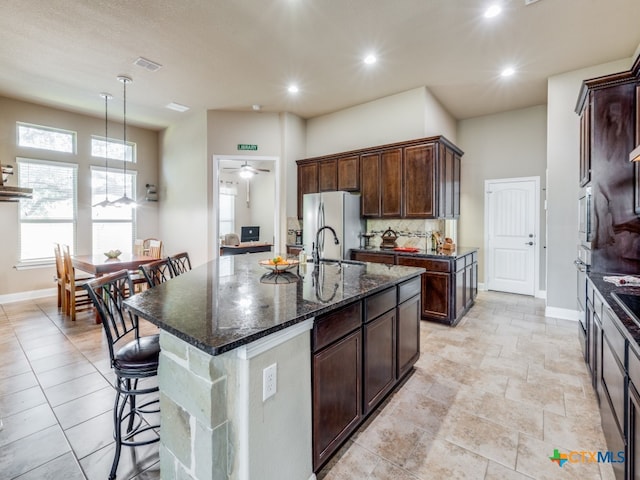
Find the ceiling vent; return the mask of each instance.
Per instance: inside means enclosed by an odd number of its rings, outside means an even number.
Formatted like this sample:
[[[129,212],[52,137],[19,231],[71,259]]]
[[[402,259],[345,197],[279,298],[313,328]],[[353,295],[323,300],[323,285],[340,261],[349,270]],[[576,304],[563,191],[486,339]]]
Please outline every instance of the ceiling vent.
[[[154,72],[158,70],[163,66],[160,64],[144,58],[143,57],[139,57],[134,61],[134,65],[140,66],[141,67],[151,72]]]

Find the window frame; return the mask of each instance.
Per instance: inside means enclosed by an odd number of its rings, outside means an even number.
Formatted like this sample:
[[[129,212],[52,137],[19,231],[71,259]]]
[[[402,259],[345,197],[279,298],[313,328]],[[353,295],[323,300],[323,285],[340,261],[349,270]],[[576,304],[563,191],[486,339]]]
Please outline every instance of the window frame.
[[[132,164],[137,163],[137,145],[135,142],[127,141],[125,146],[124,159],[120,156],[107,156],[107,160],[120,161],[125,161]],[[108,144],[112,144],[115,146],[121,147],[124,141],[111,137],[107,137],[105,141],[104,135],[91,135],[90,144],[90,154],[92,158],[99,159],[104,159],[105,157],[104,153],[97,155],[94,154],[94,142],[105,142]],[[130,152],[130,159],[126,154]]]
[[[131,223],[131,240],[129,246],[132,252],[134,241],[137,235],[137,208],[127,207],[131,209],[131,219],[115,219],[113,218],[99,219],[94,218],[94,208],[102,208],[100,207],[93,207],[94,202],[93,183],[93,178],[94,172],[104,172],[105,167],[93,165],[90,165],[89,169],[90,197],[91,208],[90,213],[90,221],[91,241],[92,251],[95,247],[94,236],[94,226],[97,224],[114,224]],[[137,170],[127,169],[126,175],[131,177],[131,184],[127,186],[127,192],[131,199],[137,201],[136,191],[137,177]],[[124,174],[123,169],[109,167],[107,170],[109,174],[120,175]]]
[[[49,152],[55,152],[59,154],[77,155],[77,133],[76,131],[43,125],[34,124],[26,122],[16,121],[16,146],[22,148],[27,148],[37,150],[43,150]],[[41,146],[27,145],[21,143],[20,132],[20,127],[24,127],[36,129],[46,132],[52,132],[68,134],[72,137],[72,152],[61,150],[53,149]]]
[[[77,242],[78,200],[78,164],[74,163],[22,157],[16,157],[18,181],[19,186],[29,186],[22,183],[20,164],[29,164],[46,165],[54,167],[69,169],[72,171],[72,216],[71,220],[51,219],[23,220],[22,210],[23,206],[23,202],[27,202],[30,200],[22,200],[17,210],[18,224],[18,260],[17,269],[32,268],[47,265],[52,265],[55,261],[55,257],[53,253],[53,244],[50,252],[51,256],[28,259],[23,258],[23,239],[22,224],[71,224],[72,228],[72,236],[73,246],[72,253],[74,253]]]

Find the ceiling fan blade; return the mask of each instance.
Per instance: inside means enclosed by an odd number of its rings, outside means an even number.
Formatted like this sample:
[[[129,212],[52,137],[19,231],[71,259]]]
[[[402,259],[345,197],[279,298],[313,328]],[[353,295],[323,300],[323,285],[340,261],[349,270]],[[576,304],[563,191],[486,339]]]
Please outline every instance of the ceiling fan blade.
[[[270,172],[270,170],[268,169],[257,169],[258,171],[265,172]]]

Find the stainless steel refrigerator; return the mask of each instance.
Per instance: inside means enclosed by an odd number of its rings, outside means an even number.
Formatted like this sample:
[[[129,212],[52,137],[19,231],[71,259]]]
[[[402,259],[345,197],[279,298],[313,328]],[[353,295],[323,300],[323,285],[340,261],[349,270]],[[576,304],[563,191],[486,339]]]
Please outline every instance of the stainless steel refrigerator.
[[[303,195],[303,243],[305,251],[308,255],[312,254],[312,249],[316,241],[316,235],[319,229],[324,226],[331,226],[335,231],[339,241],[339,245],[335,245],[332,233],[327,228],[320,232],[318,245],[320,257],[328,259],[348,259],[350,249],[360,247],[360,235],[365,232],[365,222],[360,216],[360,195],[340,191],[307,194]]]

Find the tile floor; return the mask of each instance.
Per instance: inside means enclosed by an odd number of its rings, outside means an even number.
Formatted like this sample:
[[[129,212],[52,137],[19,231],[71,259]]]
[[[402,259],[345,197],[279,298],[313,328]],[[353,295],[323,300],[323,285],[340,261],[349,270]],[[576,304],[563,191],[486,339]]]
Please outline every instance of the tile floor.
[[[568,464],[561,469],[549,460],[554,450],[606,450],[597,404],[580,351],[576,323],[544,317],[544,302],[527,297],[481,291],[475,306],[456,329],[422,322],[421,355],[414,372],[399,391],[394,392],[318,475],[319,480],[347,480],[516,479],[614,479],[609,464]],[[0,416],[4,425],[0,433],[0,479],[105,479],[113,456],[111,412],[113,399],[112,378],[101,327],[94,324],[90,313],[81,314],[74,323],[58,313],[54,298],[0,305]],[[137,449],[124,448],[117,479],[160,479],[157,444]],[[151,333],[156,328],[146,324]]]
[[[318,480],[344,480],[519,479],[613,479],[613,470],[609,464],[566,464],[561,468],[549,459],[556,448],[562,452],[607,450],[601,427],[597,402],[579,346],[576,322],[544,317],[544,301],[523,296],[481,291],[474,306],[455,329],[428,322],[421,323],[421,354],[414,373],[401,388],[390,396],[374,418],[368,420],[318,475]]]

